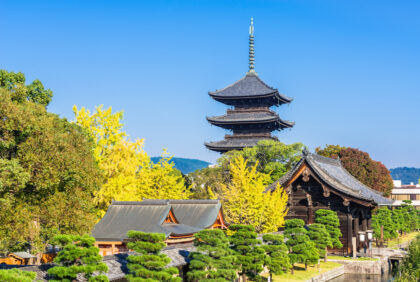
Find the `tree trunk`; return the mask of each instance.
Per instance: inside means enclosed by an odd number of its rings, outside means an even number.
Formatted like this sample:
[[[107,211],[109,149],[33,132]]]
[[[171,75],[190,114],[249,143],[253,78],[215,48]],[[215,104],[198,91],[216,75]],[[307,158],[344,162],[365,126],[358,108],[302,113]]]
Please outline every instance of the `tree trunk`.
[[[324,262],[327,262],[327,246],[325,249]]]
[[[247,277],[246,274],[242,274],[242,281],[245,282],[247,281]]]
[[[291,273],[293,276],[294,272],[294,265],[292,265],[291,269]]]
[[[305,270],[307,270],[307,263],[305,263]]]

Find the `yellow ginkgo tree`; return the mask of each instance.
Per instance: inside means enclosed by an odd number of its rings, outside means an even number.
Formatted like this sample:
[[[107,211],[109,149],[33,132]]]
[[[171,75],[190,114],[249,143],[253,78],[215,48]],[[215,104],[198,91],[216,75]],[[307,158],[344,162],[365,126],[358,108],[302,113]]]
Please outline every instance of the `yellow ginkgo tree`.
[[[103,216],[112,200],[125,201],[136,201],[144,199],[186,199],[191,195],[186,189],[184,180],[180,172],[172,167],[174,166],[164,149],[162,157],[158,163],[153,163],[147,153],[143,150],[144,140],[139,138],[134,141],[129,140],[126,133],[122,130],[123,126],[122,122],[123,112],[112,113],[112,108],[105,109],[101,106],[97,107],[93,113],[84,108],[78,109],[75,105],[73,109],[76,119],[76,123],[86,129],[88,133],[94,140],[96,144],[94,154],[99,167],[103,174],[103,182],[100,190],[95,193],[95,202],[99,210],[99,216]]]
[[[231,160],[229,167],[231,181],[227,184],[222,185],[223,209],[228,222],[238,224],[246,224],[253,225],[258,233],[264,233],[277,231],[279,227],[284,226],[284,219],[288,211],[287,207],[288,195],[281,187],[277,187],[274,192],[265,192],[266,186],[270,179],[269,175],[257,171],[257,164],[251,167],[247,166],[247,162],[241,155]]]

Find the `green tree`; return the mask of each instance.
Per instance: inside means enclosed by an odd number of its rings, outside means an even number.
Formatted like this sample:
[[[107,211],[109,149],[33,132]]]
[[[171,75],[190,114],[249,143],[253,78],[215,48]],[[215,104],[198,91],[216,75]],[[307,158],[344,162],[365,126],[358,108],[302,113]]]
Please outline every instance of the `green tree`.
[[[17,269],[9,269],[7,270],[0,270],[0,281],[13,282],[33,282],[36,277],[36,273],[34,272],[28,271],[24,271]]]
[[[392,238],[396,238],[398,235],[396,231],[397,231],[396,225],[392,219],[392,211],[385,207],[376,210],[372,216],[372,227],[374,232],[373,235],[375,238],[380,239],[381,237],[381,226],[383,226],[383,239],[387,240]]]
[[[266,234],[262,236],[265,244],[263,247],[266,253],[266,260],[265,264],[269,270],[271,281],[272,279],[272,274],[279,275],[283,273],[287,273],[292,266],[290,263],[290,260],[288,256],[288,248],[284,242],[284,238],[282,235],[272,234]]]
[[[270,175],[270,183],[271,183],[277,180],[293,167],[293,165],[299,161],[301,157],[301,153],[304,147],[303,143],[295,143],[288,145],[278,141],[272,140],[261,140],[256,146],[244,149],[239,151],[235,150],[226,153],[217,161],[224,167],[228,166],[232,159],[235,159],[241,156],[247,161],[250,167],[256,166],[258,172]]]
[[[14,99],[20,84],[12,85],[11,89],[5,86],[10,84],[3,74],[0,90],[0,129],[1,134],[0,143],[0,207],[2,211],[0,218],[0,253],[31,247],[31,252],[37,255],[39,263],[41,255],[49,241],[57,234],[82,234],[89,232],[95,221],[95,211],[92,202],[92,194],[99,188],[100,172],[93,156],[93,143],[82,128],[46,111],[45,106],[34,102],[30,99]],[[10,80],[20,81],[19,74]]]
[[[342,234],[340,230],[340,224],[339,219],[336,212],[329,210],[320,209],[316,211],[315,216],[315,223],[319,223],[324,225],[331,238],[331,242],[334,248],[342,248],[343,246],[341,242],[340,243],[340,238]]]
[[[45,89],[43,85],[40,80],[36,79],[30,85],[25,85],[26,78],[24,74],[20,72],[17,73],[13,72],[9,72],[5,70],[0,70],[0,87],[9,90],[12,94],[12,99],[17,101],[21,101],[25,100],[30,101],[45,106],[49,104],[52,98],[53,94],[50,89]]]
[[[418,227],[418,212],[412,204],[411,200],[404,200],[400,208],[403,210],[404,224],[404,232],[411,232],[417,229]]]
[[[127,275],[126,278],[130,281],[151,281],[149,282],[169,281],[173,282],[182,281],[182,279],[173,275],[178,275],[178,269],[175,267],[166,267],[172,260],[164,254],[160,254],[161,250],[166,246],[165,241],[165,234],[161,233],[147,233],[136,231],[130,231],[126,234],[132,241],[127,244],[127,248],[134,250],[138,254],[128,256],[128,268],[131,274]]]
[[[48,270],[48,274],[53,278],[51,281],[57,281],[70,282],[77,278],[80,274],[89,281],[96,281],[104,282],[109,281],[107,276],[101,274],[108,271],[108,268],[106,264],[102,262],[102,257],[99,253],[99,248],[94,246],[95,240],[93,237],[86,235],[81,236],[59,235],[53,239],[52,243],[62,248],[62,249],[53,261],[59,265],[53,267]],[[92,274],[97,271],[102,275],[93,276]]]
[[[191,260],[189,266],[189,271],[187,274],[188,281],[233,281],[236,277],[237,272],[235,262],[236,258],[233,252],[229,247],[229,240],[221,229],[213,229],[211,230],[203,230],[195,234],[194,246],[196,246],[197,252],[192,252],[190,255]]]
[[[290,219],[285,222],[284,236],[287,239],[286,244],[289,249],[289,256],[290,262],[292,266],[291,270],[293,274],[293,268],[295,263],[304,263],[307,270],[307,264],[314,264],[318,263],[319,258],[318,251],[315,246],[315,243],[311,241],[307,233],[308,232],[304,227],[305,224],[303,220],[299,219]]]
[[[254,281],[261,280],[261,276],[259,274],[262,272],[265,259],[265,253],[264,249],[260,245],[261,241],[257,239],[257,233],[255,232],[255,228],[251,225],[243,225],[237,224],[235,225],[231,225],[229,229],[233,234],[230,238],[231,247],[234,251],[237,258],[237,262],[240,267],[240,274],[244,279],[248,278]]]
[[[411,242],[408,248],[408,254],[404,258],[402,262],[399,266],[397,272],[395,276],[395,282],[403,282],[420,281],[420,236],[417,236],[416,239]]]
[[[403,210],[400,208],[396,208],[392,210],[392,213],[391,218],[394,225],[395,231],[399,233],[400,234],[402,234],[404,227],[405,223],[404,222],[404,217]]]
[[[384,193],[384,195],[388,196],[393,188],[393,181],[389,170],[380,162],[371,159],[369,154],[358,149],[342,147],[335,145],[327,145],[322,149],[317,147],[316,152],[320,155],[332,158],[340,158],[342,164],[349,173],[361,182],[374,190]]]
[[[327,262],[327,249],[328,247],[332,248],[333,246],[330,235],[327,231],[324,225],[319,223],[315,223],[310,225],[309,226],[308,231],[308,235],[310,239],[314,242],[317,249],[320,257],[324,257],[324,262]]]

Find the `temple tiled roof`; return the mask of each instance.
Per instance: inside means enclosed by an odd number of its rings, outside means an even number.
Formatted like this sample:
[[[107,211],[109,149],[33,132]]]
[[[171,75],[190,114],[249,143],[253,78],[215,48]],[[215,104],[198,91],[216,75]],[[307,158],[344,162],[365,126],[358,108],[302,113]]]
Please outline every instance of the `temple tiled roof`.
[[[127,232],[132,230],[155,233],[164,233],[167,237],[171,235],[189,235],[211,226],[216,221],[221,205],[218,200],[146,200],[139,202],[118,202],[114,201],[109,207],[106,214],[94,228],[91,235],[98,241],[109,241],[113,240],[120,241],[127,239]],[[164,223],[171,209],[178,223]]]
[[[355,198],[371,202],[378,205],[390,205],[393,201],[384,197],[382,194],[366,186],[351,175],[342,165],[340,160],[328,158],[304,151],[302,158],[288,173],[268,187],[268,190],[273,190],[278,184],[282,185],[292,178],[295,173],[305,161],[316,174],[319,177],[334,189]]]
[[[220,99],[245,98],[253,98],[275,96],[278,100],[280,104],[286,103],[290,103],[293,99],[284,95],[279,93],[278,90],[269,86],[260,79],[257,75],[253,74],[247,74],[242,78],[234,83],[222,89],[211,92],[208,94],[214,98]]]
[[[294,122],[289,121],[280,119],[280,117],[274,112],[263,111],[261,112],[231,112],[225,115],[211,117],[207,117],[207,120],[211,123],[216,125],[221,124],[238,124],[242,123],[244,124],[255,123],[259,123],[278,122],[281,128],[288,128],[294,126]]]
[[[252,147],[256,145],[259,141],[264,140],[272,140],[276,139],[272,137],[270,138],[261,137],[257,138],[253,138],[247,137],[249,138],[233,138],[225,139],[220,141],[212,142],[205,143],[205,145],[208,149],[221,152],[226,151],[238,149],[242,149],[246,147]]]

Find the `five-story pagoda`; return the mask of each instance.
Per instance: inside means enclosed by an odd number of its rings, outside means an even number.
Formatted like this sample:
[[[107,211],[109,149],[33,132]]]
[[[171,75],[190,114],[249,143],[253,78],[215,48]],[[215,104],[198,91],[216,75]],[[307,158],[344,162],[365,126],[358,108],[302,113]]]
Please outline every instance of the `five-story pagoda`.
[[[232,150],[255,146],[258,141],[268,139],[279,140],[270,134],[273,131],[294,127],[294,122],[283,120],[273,111],[269,107],[290,103],[293,99],[279,93],[277,89],[271,87],[264,83],[258,76],[254,69],[254,32],[253,21],[251,18],[251,23],[249,31],[249,70],[243,78],[236,82],[220,90],[209,92],[210,96],[217,101],[233,107],[233,109],[228,109],[226,114],[221,116],[207,117],[207,120],[212,124],[232,131],[233,135],[225,135],[224,140],[215,142],[204,143],[206,147],[211,150],[223,153]]]

